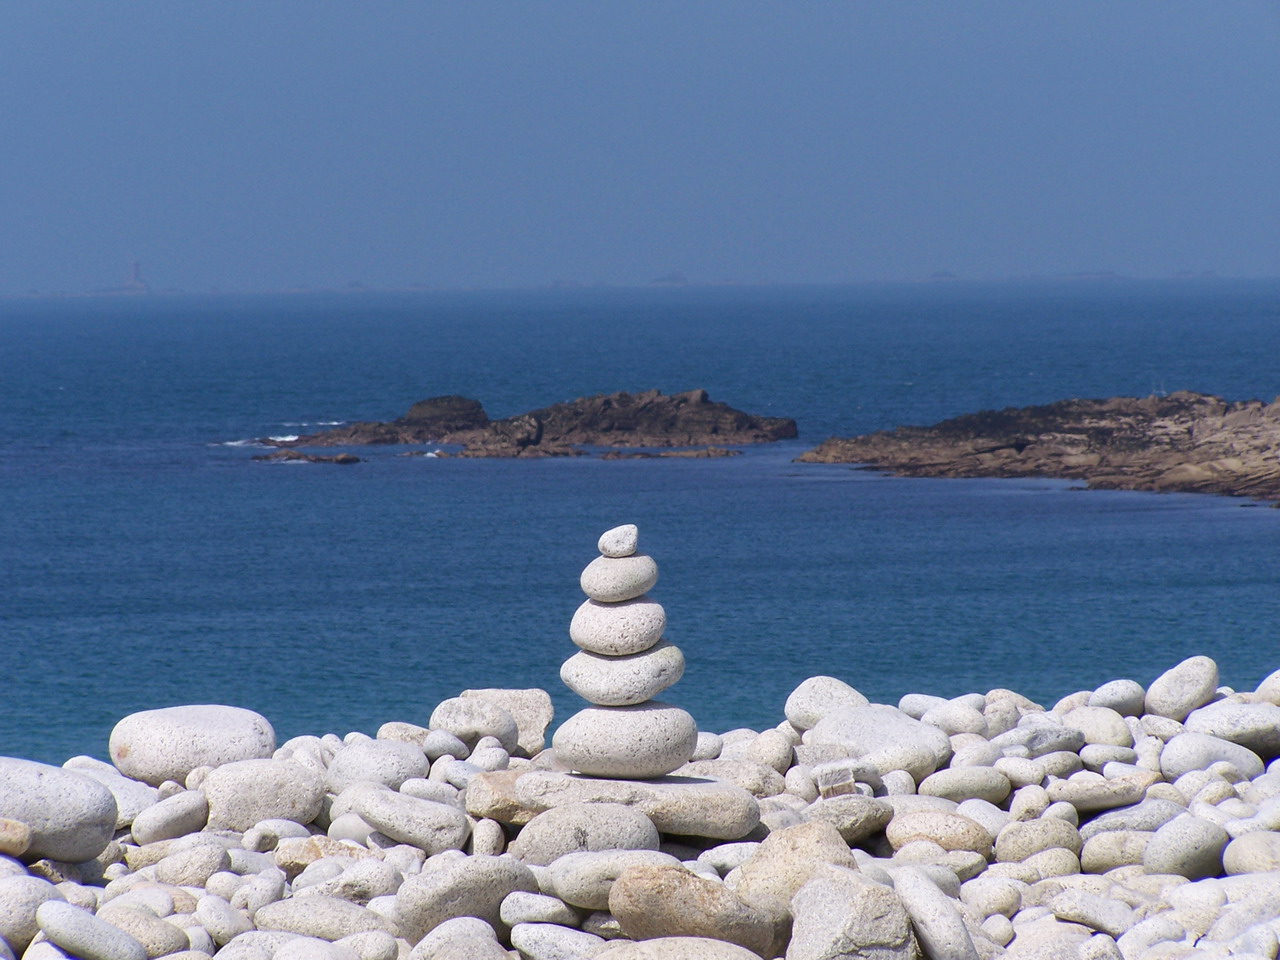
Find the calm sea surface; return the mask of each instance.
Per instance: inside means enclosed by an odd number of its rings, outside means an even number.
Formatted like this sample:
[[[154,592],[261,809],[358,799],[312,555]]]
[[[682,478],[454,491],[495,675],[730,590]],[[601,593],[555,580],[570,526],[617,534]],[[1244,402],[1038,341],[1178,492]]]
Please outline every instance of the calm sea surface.
[[[1224,498],[1081,491],[1062,481],[904,480],[852,468],[790,462],[821,439],[1003,406],[1191,388],[1239,399],[1280,394],[1280,282],[1213,282],[319,295],[0,302],[0,753],[56,762],[79,752],[104,757],[111,726],[130,711],[180,703],[227,702],[265,713],[280,736],[375,729],[388,719],[425,723],[435,703],[470,686],[544,686],[562,719],[582,705],[558,681],[581,571],[604,528],[633,521],[663,573],[654,591],[689,662],[685,679],[667,694],[710,730],[777,724],[787,692],[808,675],[832,673],[882,702],[912,691],[952,695],[1006,685],[1044,702],[1122,676],[1146,682],[1185,655],[1215,656],[1226,683],[1247,688],[1280,665],[1280,512]],[[393,418],[424,397],[454,392],[479,398],[495,418],[599,391],[696,388],[750,412],[796,417],[802,439],[719,460],[456,460],[400,457],[401,448],[369,448],[358,466],[253,463],[251,438],[313,431],[325,422]]]

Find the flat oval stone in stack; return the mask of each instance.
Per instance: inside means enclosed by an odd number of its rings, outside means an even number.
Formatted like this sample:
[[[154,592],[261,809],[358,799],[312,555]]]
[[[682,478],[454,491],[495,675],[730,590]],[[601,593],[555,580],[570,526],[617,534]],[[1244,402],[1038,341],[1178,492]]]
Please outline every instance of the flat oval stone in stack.
[[[598,543],[601,555],[584,569],[579,583],[588,598],[574,615],[569,635],[582,650],[564,663],[560,676],[569,688],[593,704],[567,720],[552,739],[557,758],[577,772],[591,776],[627,779],[645,779],[663,776],[683,765],[693,754],[697,738],[696,723],[686,711],[653,698],[679,680],[685,667],[680,649],[661,638],[667,621],[662,606],[646,596],[657,580],[659,569],[651,557],[637,553],[638,530],[630,523],[605,532]]]

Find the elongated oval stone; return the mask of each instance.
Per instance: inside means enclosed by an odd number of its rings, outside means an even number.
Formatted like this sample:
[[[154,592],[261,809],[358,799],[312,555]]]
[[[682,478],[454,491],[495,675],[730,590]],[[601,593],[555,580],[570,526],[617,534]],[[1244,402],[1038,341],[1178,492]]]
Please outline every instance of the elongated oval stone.
[[[692,755],[697,742],[697,728],[692,716],[682,709],[660,701],[649,701],[638,705],[617,707],[590,707],[577,713],[563,724],[552,739],[557,758],[574,770],[591,776],[627,779],[648,779],[668,774],[687,762]]]
[[[591,703],[604,706],[619,706],[639,704],[651,699],[677,682],[684,673],[685,659],[679,648],[666,641],[662,641],[647,650],[627,656],[611,657],[582,651],[565,661],[560,670],[561,679],[570,689]]]
[[[666,616],[663,607],[646,596],[640,596],[622,603],[602,603],[595,600],[586,600],[575,612],[570,625],[570,637],[577,646],[591,653],[613,656],[622,656],[643,652],[658,643],[666,626]]]
[[[649,555],[639,554],[631,556],[618,558],[601,556],[592,561],[583,571],[580,578],[581,589],[592,599],[606,603],[616,603],[636,598],[644,594],[656,584],[658,577],[658,568],[656,563]]]

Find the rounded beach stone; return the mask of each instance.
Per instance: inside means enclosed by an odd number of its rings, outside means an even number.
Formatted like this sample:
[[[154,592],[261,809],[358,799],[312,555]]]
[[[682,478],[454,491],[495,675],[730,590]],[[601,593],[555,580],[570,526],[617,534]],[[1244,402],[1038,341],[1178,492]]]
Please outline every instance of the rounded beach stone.
[[[24,823],[30,832],[24,857],[30,861],[45,858],[76,863],[94,859],[107,847],[116,828],[117,808],[114,797],[107,787],[87,776],[57,767],[18,758],[0,757],[0,817]]]
[[[470,857],[458,857],[437,864],[433,861],[419,874],[407,877],[396,893],[395,904],[401,934],[411,943],[417,943],[427,933],[446,921],[461,917],[479,918],[495,929],[505,929],[500,916],[501,903],[514,891],[539,892],[538,884],[531,869],[510,856],[497,857],[477,855]]]
[[[1140,865],[1144,862],[1145,851],[1155,833],[1139,830],[1116,830],[1093,836],[1084,842],[1080,855],[1081,871],[1092,874],[1102,874],[1121,866]]]
[[[914,840],[920,839],[930,840],[948,851],[966,850],[985,855],[990,854],[992,846],[991,836],[982,825],[967,817],[958,814],[923,810],[896,815],[886,827],[886,836],[895,851]]]
[[[1119,830],[1133,830],[1154,831],[1165,823],[1186,812],[1185,807],[1173,801],[1156,797],[1148,797],[1140,803],[1131,806],[1115,809],[1092,819],[1080,828],[1080,836],[1086,841],[1099,834]]]
[[[684,674],[685,660],[679,648],[666,641],[662,641],[642,652],[626,656],[607,656],[581,651],[564,662],[560,671],[561,680],[573,691],[593,704],[604,706],[634,705],[650,700],[677,682]]]
[[[680,867],[680,861],[668,854],[649,850],[632,851],[622,850],[601,851],[564,854],[547,867],[542,881],[550,886],[550,892],[572,906],[590,910],[608,910],[610,891],[615,880],[630,867],[645,865]]]
[[[638,547],[638,527],[633,524],[625,524],[612,528],[601,535],[598,541],[598,550],[604,557],[613,558],[623,558],[631,556],[635,553]]]
[[[939,729],[913,719],[895,707],[876,704],[840,708],[826,714],[810,731],[810,744],[840,744],[853,755],[873,762],[882,775],[894,770],[906,771],[918,783],[945,763],[951,755],[952,750],[949,736]]]
[[[951,767],[937,771],[926,778],[918,785],[919,795],[944,797],[958,802],[973,798],[979,798],[998,805],[1008,797],[1012,789],[1009,778],[998,770],[988,766]]]
[[[644,940],[666,935],[699,936],[736,943],[762,956],[776,956],[782,943],[777,919],[752,908],[722,883],[698,876],[682,866],[637,865],[624,870],[610,888],[609,910],[617,919],[625,935],[634,940]]]
[[[83,909],[60,900],[47,900],[38,908],[36,916],[39,927],[49,941],[71,955],[88,960],[147,960],[147,952],[140,942],[129,934]]]
[[[303,824],[310,823],[319,814],[326,791],[324,778],[316,771],[290,760],[252,759],[226,763],[211,771],[201,785],[209,806],[208,828],[213,830],[226,829],[244,832],[263,820],[280,818]]]
[[[311,937],[300,936],[283,944],[272,954],[272,960],[360,960],[359,955],[351,948]]]
[[[254,925],[245,913],[232,907],[228,902],[218,896],[206,893],[198,899],[194,912],[195,918],[210,935],[216,944],[220,946],[224,945],[237,936],[253,929]],[[267,902],[274,902],[281,897],[277,897]],[[259,910],[266,903],[258,905]]]
[[[596,955],[601,960],[759,960],[759,955],[743,947],[723,941],[699,937],[661,937],[643,941],[622,941],[606,946],[602,952]]]
[[[339,793],[352,783],[366,781],[381,783],[396,789],[407,779],[427,777],[430,764],[421,748],[415,744],[389,740],[376,740],[353,743],[340,749],[329,764],[327,775],[330,792]]]
[[[579,926],[582,919],[581,913],[556,897],[544,894],[515,891],[504,898],[500,906],[500,919],[510,927],[520,923],[555,923],[564,926]]]
[[[1213,704],[1194,710],[1184,721],[1186,731],[1214,736],[1247,748],[1266,760],[1280,755],[1280,706],[1268,703],[1239,703],[1223,702]]]
[[[143,947],[149,957],[168,956],[187,949],[191,944],[185,932],[177,926],[157,917],[145,907],[132,907],[112,901],[98,910],[96,916],[134,937]]]
[[[623,849],[628,850],[658,850],[660,839],[658,832],[649,818],[631,806],[606,803],[580,803],[555,807],[540,814],[527,824],[509,847],[511,854],[528,863],[544,866],[566,854],[574,852]]]
[[[356,933],[378,930],[394,935],[396,931],[387,920],[365,907],[335,897],[320,895],[311,895],[285,899],[261,907],[252,918],[258,930],[288,932],[333,941]]]
[[[589,598],[604,603],[617,603],[640,597],[652,589],[658,579],[658,568],[656,562],[648,555],[639,554],[621,558],[599,557],[589,563],[580,576],[580,587]]]
[[[1082,706],[1072,710],[1063,717],[1063,721],[1066,726],[1079,730],[1083,735],[1086,744],[1101,744],[1132,748],[1134,741],[1133,736],[1123,716],[1118,712],[1108,707],[1092,706]]]
[[[1194,880],[1217,876],[1222,871],[1224,850],[1230,838],[1224,829],[1216,823],[1189,815],[1183,815],[1168,822],[1156,830],[1145,850],[1143,857],[1143,868],[1149,873],[1178,875]]]
[[[1213,736],[1191,732],[1186,732],[1175,736],[1167,742],[1160,755],[1161,771],[1168,780],[1173,781],[1191,771],[1206,770],[1214,763],[1224,761],[1232,765],[1240,775],[1248,779],[1253,779],[1263,774],[1264,766],[1259,756],[1247,748]]]
[[[748,859],[736,870],[737,880],[735,891],[742,899],[774,912],[786,912],[793,896],[809,881],[819,864],[826,863],[857,870],[857,862],[836,827],[829,823],[813,821],[771,832]]]
[[[494,736],[509,753],[517,750],[519,738],[519,728],[511,713],[494,702],[481,697],[455,697],[440,702],[431,715],[428,725],[434,730],[443,730],[455,736],[466,744],[470,750],[484,736]]]
[[[132,821],[131,832],[135,843],[142,845],[162,840],[177,838],[202,830],[207,821],[209,808],[204,790],[188,790],[174,795],[144,810]]]
[[[784,706],[784,713],[788,721],[797,729],[803,731],[811,729],[826,715],[841,708],[866,706],[869,701],[857,690],[845,682],[831,676],[816,676],[807,679],[797,686],[788,697]]]
[[[882,800],[855,794],[833,796],[815,801],[801,812],[802,819],[809,822],[819,821],[829,823],[836,827],[844,841],[852,846],[883,830],[892,819],[894,814],[892,806]]]
[[[88,776],[103,784],[114,795],[117,806],[117,830],[130,825],[139,813],[163,799],[157,788],[124,776],[111,764],[86,756],[77,756],[69,759],[62,764],[63,768]]]
[[[962,733],[969,733],[985,737],[988,731],[986,719],[981,712],[962,702],[946,701],[931,707],[919,718],[922,722],[940,729],[949,736]]]
[[[1109,708],[1126,717],[1138,717],[1143,713],[1146,692],[1140,683],[1128,679],[1121,679],[1108,682],[1097,688],[1090,696],[1088,702],[1088,706]]]
[[[5,817],[0,817],[0,855],[19,857],[27,851],[31,840],[31,829],[27,824],[21,821]]]
[[[510,939],[521,957],[540,958],[587,958],[595,956],[607,942],[601,937],[581,930],[550,923],[521,923],[512,928]]]
[[[46,900],[61,900],[65,897],[51,882],[34,876],[17,875],[0,877],[0,940],[7,942],[14,951],[20,954],[28,945],[39,929],[36,919],[37,910]]]
[[[179,886],[205,886],[214,873],[229,871],[231,864],[229,851],[219,843],[212,841],[198,843],[194,846],[179,850],[166,856],[155,865],[155,878],[161,882]]]
[[[692,756],[697,740],[697,728],[692,716],[682,709],[660,701],[650,701],[639,705],[607,708],[591,706],[568,719],[553,736],[553,745],[557,758],[573,770],[592,776],[631,779],[648,779],[668,774],[685,763]]]
[[[791,769],[794,758],[794,749],[795,743],[789,735],[778,729],[769,729],[762,732],[747,744],[741,754],[743,758],[769,766],[783,776]],[[789,731],[793,736],[794,731]]]
[[[190,771],[201,766],[215,767],[234,761],[269,758],[275,750],[275,733],[267,719],[250,710],[224,705],[185,705],[138,712],[125,717],[117,723],[110,736],[109,751],[112,762],[126,776],[157,786],[167,780],[184,781]]]
[[[1227,846],[1223,855],[1223,864],[1226,874],[1231,875],[1262,873],[1274,873],[1280,870],[1280,833],[1269,831],[1259,831],[1243,835],[1231,841]]]
[[[1146,713],[1181,721],[1193,710],[1209,702],[1215,696],[1219,682],[1219,669],[1210,657],[1196,656],[1183,661],[1160,676],[1148,686],[1145,702]]]
[[[414,797],[389,790],[361,789],[356,791],[352,803],[353,809],[363,820],[394,841],[412,845],[432,855],[448,850],[461,850],[470,832],[470,823],[462,810],[452,805]]]
[[[584,601],[575,612],[570,625],[570,639],[584,651],[607,656],[624,656],[639,653],[649,649],[660,641],[666,626],[666,615],[663,607],[645,595],[620,603],[603,603],[593,600]]]
[[[409,954],[410,960],[510,960],[510,954],[498,943],[496,933],[491,925],[475,917],[458,917],[443,922],[426,934]]]
[[[1010,822],[1001,829],[996,837],[995,854],[997,860],[1003,862],[1021,862],[1045,850],[1056,848],[1066,848],[1079,856],[1082,848],[1082,839],[1077,828],[1069,822],[1053,817],[1043,817],[1038,819]]]
[[[830,960],[834,958],[867,958],[912,960],[919,955],[909,917],[893,889],[846,868],[823,864],[815,872],[813,877],[792,899],[791,905],[794,921],[787,957],[791,960]]]
[[[925,956],[955,960],[978,960],[979,955],[961,916],[957,903],[945,894],[924,870],[918,867],[902,867],[896,873],[894,887],[910,919]]]

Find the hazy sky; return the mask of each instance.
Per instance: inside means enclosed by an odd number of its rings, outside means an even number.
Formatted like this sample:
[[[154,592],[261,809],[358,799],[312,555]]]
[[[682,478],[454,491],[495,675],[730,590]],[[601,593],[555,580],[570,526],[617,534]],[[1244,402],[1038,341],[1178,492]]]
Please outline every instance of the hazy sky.
[[[0,292],[79,291],[122,283],[135,257],[153,286],[197,290],[341,286],[355,279],[371,286],[541,285],[558,280],[639,284],[676,270],[698,281],[819,282],[919,278],[944,269],[969,278],[1106,270],[1141,276],[1207,269],[1234,276],[1280,275],[1280,5],[1272,0],[1169,0],[782,2],[739,0],[534,3],[288,0],[241,2],[0,0]]]

